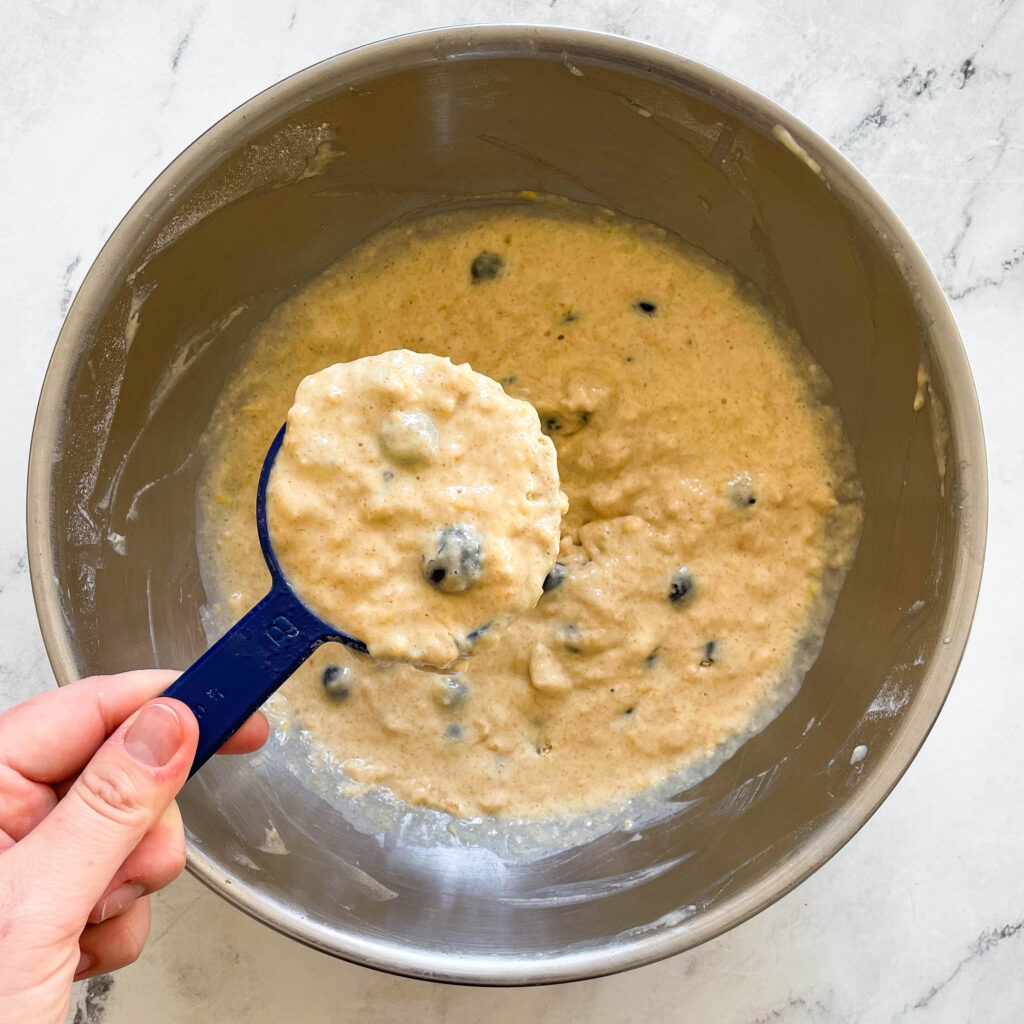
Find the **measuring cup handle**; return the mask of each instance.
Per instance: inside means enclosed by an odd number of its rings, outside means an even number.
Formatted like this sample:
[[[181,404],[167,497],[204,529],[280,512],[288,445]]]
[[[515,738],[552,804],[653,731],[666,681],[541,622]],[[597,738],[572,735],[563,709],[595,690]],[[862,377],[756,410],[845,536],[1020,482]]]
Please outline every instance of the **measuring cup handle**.
[[[304,661],[327,639],[346,639],[331,633],[324,623],[310,612],[283,582],[276,580],[269,594],[252,609],[168,688],[163,695],[183,701],[194,712],[199,725],[199,743],[190,774],[194,774],[300,664]]]

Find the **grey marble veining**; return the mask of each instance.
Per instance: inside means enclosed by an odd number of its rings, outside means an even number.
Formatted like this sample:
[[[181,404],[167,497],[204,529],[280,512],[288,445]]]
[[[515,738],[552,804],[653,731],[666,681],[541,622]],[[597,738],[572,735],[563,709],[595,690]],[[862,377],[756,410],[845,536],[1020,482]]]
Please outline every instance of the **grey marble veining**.
[[[563,0],[344,2],[233,0],[138,3],[0,0],[0,305],[5,366],[0,385],[7,443],[0,453],[0,708],[52,684],[31,606],[25,559],[24,472],[33,410],[50,348],[81,279],[120,216],[169,160],[222,114],[280,77],[341,50],[401,31],[471,21],[547,21],[627,34],[714,64],[783,104],[838,147],[863,171],[911,229],[949,294],[972,361],[986,422],[992,489],[989,555],[975,629],[957,684],[929,741],[894,794],[849,846],[794,893],[740,928],[688,954],[623,976],[551,989],[494,993],[393,979],[323,958],[246,919],[187,878],[156,898],[152,941],[140,964],[77,994],[73,1019],[91,1024],[136,1021],[451,1021],[535,1019],[550,1022],[712,1021],[727,1024],[830,1022],[1009,1022],[1024,1019],[1024,685],[1019,591],[1024,555],[1018,512],[1024,501],[1024,435],[1017,412],[1024,354],[1024,4],[1010,0],[812,3],[808,0]]]

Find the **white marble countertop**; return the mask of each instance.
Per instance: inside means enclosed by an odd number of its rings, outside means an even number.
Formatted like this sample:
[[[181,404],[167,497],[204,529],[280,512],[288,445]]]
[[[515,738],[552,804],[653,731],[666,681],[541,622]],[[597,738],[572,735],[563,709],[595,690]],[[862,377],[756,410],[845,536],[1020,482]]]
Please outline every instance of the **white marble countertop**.
[[[152,940],[139,964],[76,994],[75,1022],[326,1021],[588,1021],[768,1022],[1019,1021],[1024,1013],[1024,681],[1020,585],[1024,563],[1024,434],[1017,411],[1024,356],[1024,4],[1013,1],[778,0],[446,0],[342,0],[153,0],[145,4],[94,0],[0,0],[0,338],[4,360],[0,389],[4,431],[0,504],[0,708],[53,683],[36,626],[26,570],[23,484],[33,410],[50,350],[77,285],[118,219],[167,162],[220,116],[268,84],[337,51],[402,31],[470,21],[552,22],[606,30],[653,42],[717,66],[786,106],[836,145],[868,176],[916,236],[951,299],[973,366],[986,423],[991,475],[990,547],[977,620],[957,684],[926,746],[896,791],[854,840],[810,880],[757,918],[693,952],[623,976],[549,989],[492,992],[395,979],[332,960],[275,935],[185,877],[156,899]]]

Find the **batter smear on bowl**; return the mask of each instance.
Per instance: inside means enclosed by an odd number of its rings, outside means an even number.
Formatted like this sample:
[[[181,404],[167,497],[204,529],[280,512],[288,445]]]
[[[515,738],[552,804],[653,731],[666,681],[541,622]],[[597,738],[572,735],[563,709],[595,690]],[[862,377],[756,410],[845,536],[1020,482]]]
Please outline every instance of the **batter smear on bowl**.
[[[397,349],[447,356],[499,381],[507,395],[532,403],[557,452],[561,487],[569,498],[557,555],[538,602],[495,635],[484,632],[448,674],[363,658],[335,645],[325,646],[286,684],[269,709],[281,720],[301,724],[356,784],[385,787],[402,800],[463,816],[552,817],[606,806],[714,760],[716,753],[764,727],[791,698],[818,649],[855,546],[861,517],[860,488],[838,414],[827,402],[828,381],[795,336],[727,269],[648,224],[560,199],[541,199],[435,215],[388,228],[357,247],[277,308],[253,338],[245,361],[226,388],[206,438],[200,510],[203,569],[213,620],[224,627],[267,592],[251,506],[263,454],[288,412],[298,381],[330,364]],[[384,516],[378,542],[386,545],[391,527]]]

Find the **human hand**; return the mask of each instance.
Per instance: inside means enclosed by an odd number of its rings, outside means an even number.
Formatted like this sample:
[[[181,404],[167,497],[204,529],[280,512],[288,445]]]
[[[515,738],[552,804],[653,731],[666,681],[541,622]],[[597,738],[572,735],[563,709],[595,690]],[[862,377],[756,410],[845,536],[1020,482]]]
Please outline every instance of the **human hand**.
[[[64,1024],[72,981],[111,971],[135,961],[148,937],[150,922],[149,896],[181,873],[185,862],[184,830],[174,797],[186,780],[197,744],[198,726],[190,710],[179,701],[157,697],[176,677],[176,673],[154,670],[91,678],[38,696],[0,715],[0,1021]],[[268,722],[258,712],[223,746],[221,753],[242,753],[258,749],[267,738]]]

